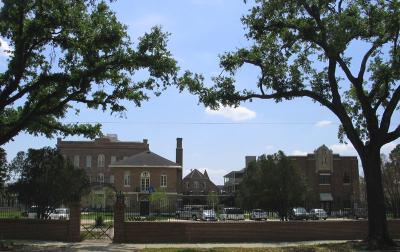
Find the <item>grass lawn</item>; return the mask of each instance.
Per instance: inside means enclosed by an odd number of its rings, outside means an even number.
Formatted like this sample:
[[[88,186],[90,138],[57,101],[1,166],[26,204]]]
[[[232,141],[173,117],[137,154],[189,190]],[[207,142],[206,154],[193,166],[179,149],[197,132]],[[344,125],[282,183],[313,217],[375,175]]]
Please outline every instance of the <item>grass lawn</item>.
[[[12,211],[0,211],[0,219],[4,219],[13,218],[11,219],[18,218],[22,218],[24,217],[20,214],[23,212],[14,210]]]
[[[345,243],[335,243],[327,244],[309,245],[305,245],[286,247],[264,248],[218,248],[218,244],[215,245],[215,248],[205,249],[207,248],[166,248],[162,249],[158,248],[148,248],[139,251],[154,252],[158,251],[163,252],[243,252],[293,252],[344,252],[363,251],[367,251],[367,245],[361,242],[347,242]],[[398,251],[399,247],[394,248],[388,248],[388,250],[393,251]]]

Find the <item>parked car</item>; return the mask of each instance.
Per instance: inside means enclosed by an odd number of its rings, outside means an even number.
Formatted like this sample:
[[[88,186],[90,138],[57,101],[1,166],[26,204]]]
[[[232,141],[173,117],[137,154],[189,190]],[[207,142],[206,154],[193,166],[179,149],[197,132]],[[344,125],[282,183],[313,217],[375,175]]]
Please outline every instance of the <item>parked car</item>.
[[[289,220],[308,220],[309,218],[309,214],[306,210],[306,209],[302,207],[298,207],[290,210],[288,216]]]
[[[69,209],[67,208],[57,208],[49,214],[49,219],[56,219],[58,220],[69,219]]]
[[[24,213],[23,215],[31,219],[36,219],[37,217],[37,206],[32,206],[27,210],[26,214]],[[45,214],[46,215],[45,218],[47,219],[52,211],[52,210],[49,206],[47,209],[46,207]]]
[[[325,210],[323,209],[311,209],[309,215],[310,213],[310,219],[318,220],[321,219],[326,220],[328,216]]]
[[[227,220],[244,220],[244,212],[242,209],[238,208],[231,207],[233,208],[223,208],[222,212],[219,217],[221,221],[222,220],[224,221]]]
[[[201,219],[204,221],[217,221],[217,217],[215,211],[212,209],[208,209],[210,210],[204,210],[202,211],[202,215]]]
[[[250,214],[250,219],[253,220],[267,220],[267,214],[264,210],[260,209],[253,209]]]
[[[177,219],[188,219],[197,220],[202,218],[203,211],[204,207],[200,205],[187,205],[182,208],[183,209],[177,210],[175,215]]]

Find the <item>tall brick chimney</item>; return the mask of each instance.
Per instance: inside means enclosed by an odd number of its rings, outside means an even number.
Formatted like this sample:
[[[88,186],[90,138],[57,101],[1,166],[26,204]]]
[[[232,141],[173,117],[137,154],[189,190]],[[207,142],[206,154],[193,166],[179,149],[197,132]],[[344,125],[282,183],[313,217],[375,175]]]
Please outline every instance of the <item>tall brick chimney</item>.
[[[257,160],[257,157],[255,156],[245,156],[245,167],[247,168],[250,163]]]
[[[182,142],[182,138],[177,138],[176,155],[176,163],[181,166],[183,166],[183,151]]]

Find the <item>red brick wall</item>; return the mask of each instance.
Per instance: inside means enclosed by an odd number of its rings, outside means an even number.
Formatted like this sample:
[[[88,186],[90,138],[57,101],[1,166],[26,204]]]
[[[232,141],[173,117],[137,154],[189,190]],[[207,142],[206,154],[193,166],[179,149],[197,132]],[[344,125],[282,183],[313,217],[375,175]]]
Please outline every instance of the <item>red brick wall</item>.
[[[282,222],[216,223],[211,223],[171,222],[167,223],[155,222],[124,222],[124,237],[119,238],[119,242],[146,243],[194,242],[283,242],[296,241],[319,240],[343,240],[362,239],[366,237],[367,233],[367,221],[318,221],[302,222]],[[389,227],[391,235],[395,238],[400,238],[400,221],[389,221]]]
[[[51,220],[29,219],[0,219],[0,239],[24,239],[43,240],[66,241],[80,241],[80,204],[70,204],[70,216],[69,220]]]
[[[0,219],[0,238],[11,239],[24,239],[45,240],[68,241],[69,231],[69,220],[48,220],[26,219]]]

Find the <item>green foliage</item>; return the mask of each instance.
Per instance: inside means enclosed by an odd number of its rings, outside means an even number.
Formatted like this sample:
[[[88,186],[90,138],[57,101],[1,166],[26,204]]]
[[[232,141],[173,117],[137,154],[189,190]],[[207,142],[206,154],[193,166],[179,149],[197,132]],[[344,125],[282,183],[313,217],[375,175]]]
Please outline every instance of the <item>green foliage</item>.
[[[208,205],[214,207],[214,208],[218,206],[219,202],[219,200],[218,193],[214,192],[210,192],[207,196],[207,201]]]
[[[176,62],[166,48],[168,34],[161,31],[160,27],[156,27],[141,37],[135,49],[127,34],[127,27],[118,21],[116,16],[105,1],[87,0],[3,0],[0,12],[0,35],[8,41],[12,49],[9,53],[7,69],[0,74],[0,145],[4,144],[22,131],[35,135],[40,134],[50,138],[56,134],[69,135],[79,134],[92,138],[100,134],[100,124],[68,124],[61,121],[73,109],[77,114],[82,104],[89,108],[107,110],[122,116],[126,108],[121,102],[125,100],[133,102],[136,106],[140,106],[142,101],[147,100],[152,91],[157,96],[167,86],[175,81],[177,69]],[[148,71],[148,79],[133,81],[134,73],[141,70]]]
[[[272,155],[262,156],[255,162],[250,163],[247,168],[243,180],[240,185],[240,189],[237,197],[243,208],[247,209],[262,208],[278,212],[280,216],[284,216],[291,207],[300,206],[304,203],[308,188],[307,183],[303,175],[298,168],[294,167],[281,150],[277,153]]]
[[[18,170],[20,175],[18,180],[14,184],[10,185],[10,189],[16,193],[20,202],[28,206],[37,206],[38,218],[46,218],[46,209],[59,207],[62,204],[67,204],[73,202],[79,202],[82,196],[88,192],[89,182],[84,170],[80,169],[74,169],[73,165],[62,157],[55,148],[46,147],[41,149],[29,149],[27,153],[23,152],[18,153],[17,157],[12,161],[11,166],[13,169]]]

